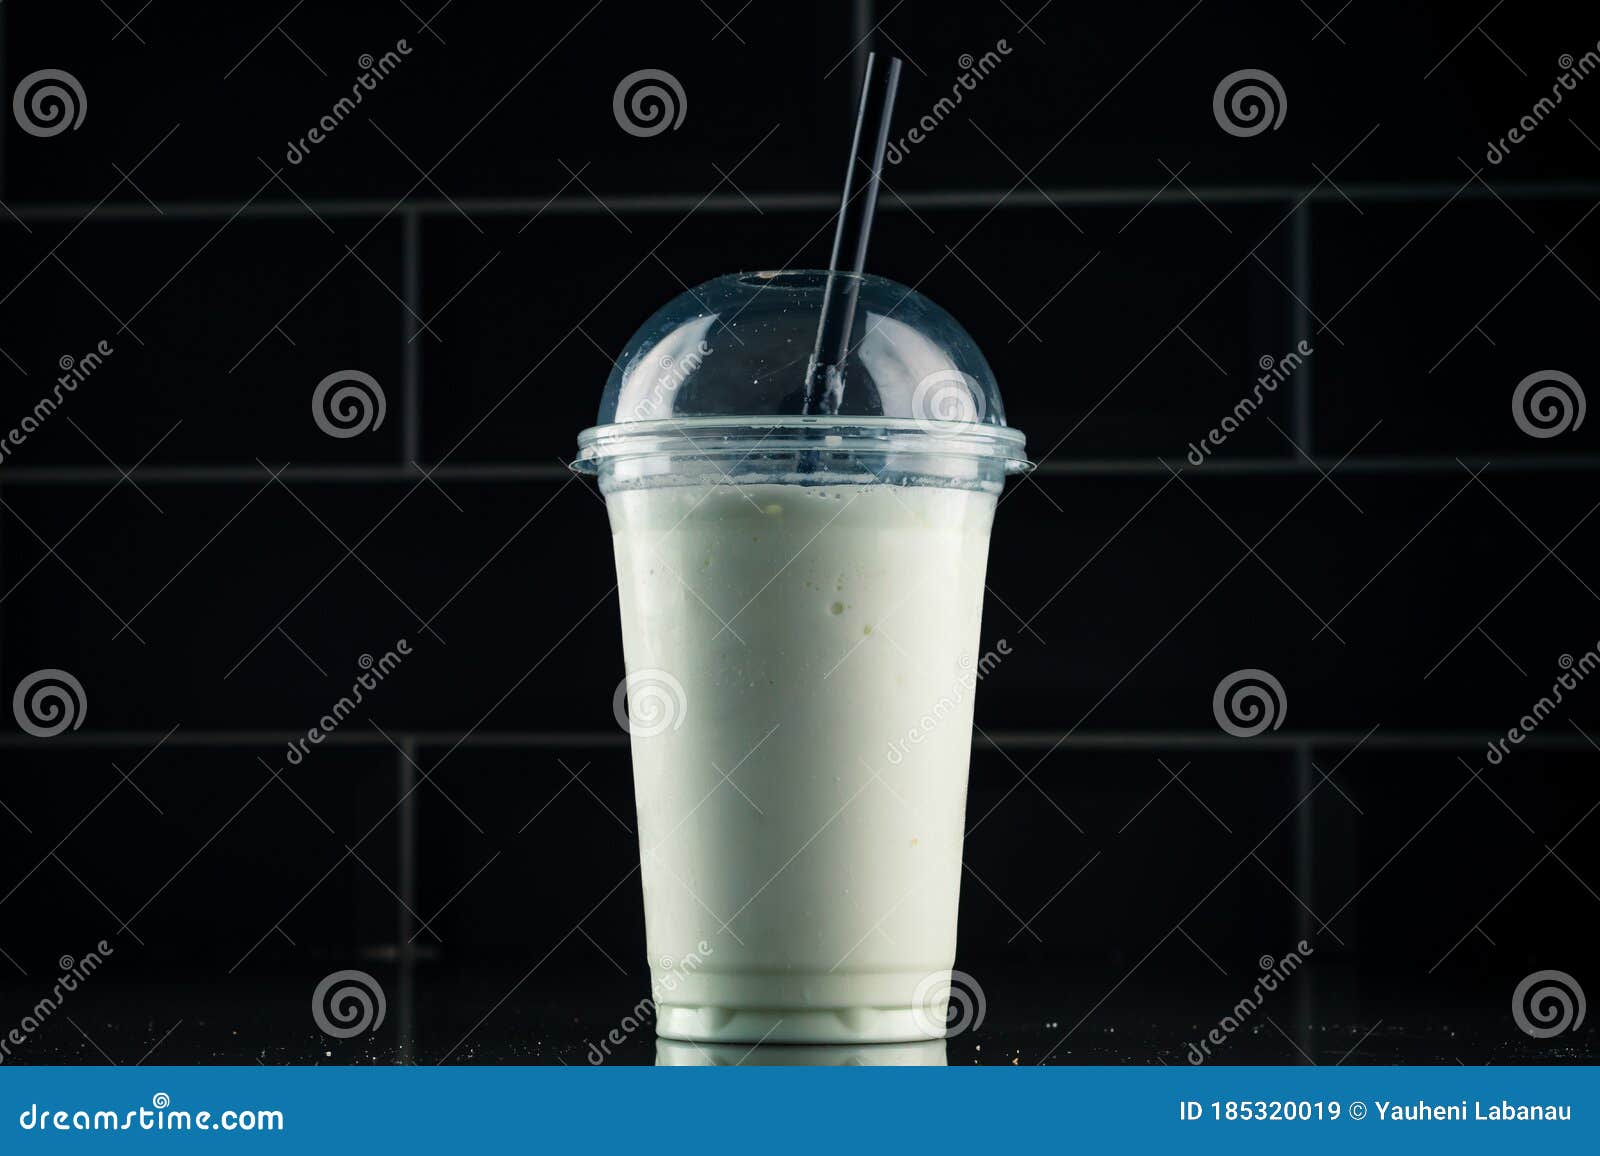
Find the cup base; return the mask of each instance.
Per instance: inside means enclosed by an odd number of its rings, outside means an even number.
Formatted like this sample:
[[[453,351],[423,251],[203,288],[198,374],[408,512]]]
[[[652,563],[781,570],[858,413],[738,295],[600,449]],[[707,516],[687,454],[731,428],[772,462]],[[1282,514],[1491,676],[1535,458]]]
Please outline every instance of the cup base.
[[[856,1043],[910,1043],[944,1038],[944,1025],[932,1023],[927,1010],[915,1007],[774,1008],[770,1009],[708,1005],[681,1005],[663,1004],[658,1007],[657,1035],[671,1039],[709,1043],[851,1044]]]
[[[907,1067],[949,1065],[945,1040],[887,1043],[749,1045],[744,1043],[686,1042],[661,1037],[656,1042],[656,1066],[736,1067],[741,1066],[884,1066]]]

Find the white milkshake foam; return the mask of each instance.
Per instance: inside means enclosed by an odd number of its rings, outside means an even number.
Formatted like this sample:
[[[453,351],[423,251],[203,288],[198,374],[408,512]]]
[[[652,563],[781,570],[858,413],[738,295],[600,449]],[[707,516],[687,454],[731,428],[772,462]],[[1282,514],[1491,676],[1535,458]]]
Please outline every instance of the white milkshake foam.
[[[977,647],[994,493],[900,485],[696,484],[609,492],[627,668],[632,679],[663,671],[682,686],[681,716],[667,725],[635,726],[632,743],[648,941],[662,1035],[703,1040],[902,1041],[941,1035],[944,1009],[914,1006],[925,980],[953,965]],[[691,971],[673,965],[692,954],[698,962]]]

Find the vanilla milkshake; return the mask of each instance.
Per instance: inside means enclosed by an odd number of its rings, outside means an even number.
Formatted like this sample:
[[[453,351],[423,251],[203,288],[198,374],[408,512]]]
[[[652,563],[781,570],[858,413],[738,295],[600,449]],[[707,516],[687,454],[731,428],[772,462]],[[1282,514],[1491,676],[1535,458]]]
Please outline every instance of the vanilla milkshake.
[[[874,275],[778,271],[724,276],[687,291],[648,318],[623,349],[601,396],[597,424],[581,433],[574,468],[597,478],[612,528],[626,674],[612,705],[631,738],[652,995],[661,1036],[701,1042],[856,1044],[937,1039],[946,1033],[951,998],[974,695],[994,656],[978,654],[989,535],[1006,476],[1029,468],[1023,433],[1008,426],[993,373],[971,337],[944,309],[911,289]],[[846,357],[816,358],[848,337]]]
[[[662,1034],[696,1039],[905,1040],[940,1035],[946,1018],[939,981],[954,960],[974,679],[993,495],[975,491],[896,485],[701,484],[615,491],[609,496],[629,688],[637,715],[632,740],[648,939]],[[703,942],[712,948],[694,970],[668,985],[676,965]]]

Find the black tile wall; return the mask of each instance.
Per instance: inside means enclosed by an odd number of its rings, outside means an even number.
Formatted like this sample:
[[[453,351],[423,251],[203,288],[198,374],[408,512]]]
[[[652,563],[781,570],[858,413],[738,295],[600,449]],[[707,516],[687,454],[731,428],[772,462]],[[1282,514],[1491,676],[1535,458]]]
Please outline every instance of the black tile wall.
[[[1015,487],[1001,504],[992,545],[985,639],[1005,638],[1013,652],[988,676],[978,703],[979,722],[996,728],[1071,727],[1111,728],[1212,727],[1210,688],[1231,671],[1251,666],[1274,671],[1286,689],[1291,728],[1364,730],[1373,725],[1428,730],[1472,729],[1520,711],[1527,690],[1554,680],[1560,655],[1582,655],[1600,636],[1600,601],[1578,560],[1595,550],[1594,487],[1587,474],[1499,473],[1492,466],[1475,481],[1466,469],[1408,479],[1402,488],[1383,475],[1265,478],[1186,470],[1181,477],[1043,477]],[[1576,718],[1595,719],[1600,711],[1579,699]],[[1545,551],[1570,533],[1554,557]],[[1041,558],[1039,536],[1052,544]]]
[[[93,698],[96,726],[114,729],[186,726],[305,729],[353,685],[363,655],[380,657],[404,640],[412,652],[372,696],[375,721],[408,729],[596,729],[613,726],[609,694],[622,674],[610,542],[603,503],[581,482],[504,486],[448,482],[358,486],[273,482],[264,468],[253,485],[149,486],[147,500],[125,483],[107,498],[96,486],[7,490],[6,574],[17,614],[9,623],[5,669],[18,675],[44,665],[74,670]],[[603,688],[590,703],[568,701],[573,682]],[[572,552],[552,571],[551,534]],[[39,538],[53,546],[82,517],[84,523],[51,555]],[[474,611],[487,602],[505,609],[491,621]],[[61,622],[82,624],[65,634]]]
[[[68,158],[7,122],[10,194],[19,200],[100,200],[119,180],[107,157],[129,170],[175,124],[181,127],[132,175],[156,203],[187,198],[245,199],[269,179],[261,161],[271,162],[302,196],[371,196],[391,203],[413,184],[426,196],[553,193],[569,181],[562,160],[596,188],[703,193],[717,178],[713,162],[728,170],[775,128],[772,138],[739,169],[738,181],[754,188],[833,188],[843,162],[851,39],[846,19],[819,20],[813,10],[755,6],[724,32],[712,13],[698,7],[603,6],[591,3],[517,12],[511,25],[445,14],[426,31],[404,6],[365,2],[312,13],[253,11],[239,20],[195,26],[180,7],[144,14],[134,24],[144,43],[118,31],[109,13],[105,35],[90,35],[44,11],[10,17],[11,73],[19,77],[54,60],[73,59],[94,110],[79,132],[84,148]],[[668,61],[687,98],[681,130],[644,141],[618,131],[612,112],[612,89],[621,76]],[[401,39],[409,49],[390,72],[363,91],[360,107],[317,144],[306,137],[373,66],[362,59],[395,51]],[[578,104],[570,93],[595,84],[596,69],[605,73],[603,100]],[[191,75],[191,85],[152,85],[142,76]],[[117,202],[140,202],[139,194],[124,185],[112,194]],[[822,59],[841,62],[831,77],[815,66]]]
[[[81,130],[40,139],[3,120],[0,370],[11,428],[100,340],[114,350],[53,416],[0,459],[0,688],[46,666],[73,671],[88,695],[85,728],[46,744],[11,733],[0,747],[0,947],[31,973],[108,935],[142,968],[183,956],[209,984],[418,944],[427,967],[504,959],[516,972],[455,1013],[471,1024],[534,958],[549,962],[514,1002],[548,1020],[581,980],[639,975],[643,961],[630,764],[610,707],[621,664],[605,513],[591,485],[559,473],[616,354],[639,321],[681,289],[730,270],[824,264],[862,31],[853,6],[553,6],[510,17],[366,4],[204,21],[163,3],[131,19],[3,6],[6,77],[68,62],[91,98]],[[1218,1005],[1209,988],[1308,937],[1329,962],[1318,991],[1379,1006],[1419,992],[1499,1005],[1506,977],[1585,948],[1596,703],[1583,693],[1501,767],[1484,753],[1600,635],[1593,419],[1551,439],[1529,436],[1511,413],[1515,385],[1541,369],[1592,376],[1597,98],[1586,86],[1500,163],[1484,156],[1594,33],[1568,17],[1363,8],[1322,19],[1303,6],[1146,5],[1118,10],[959,8],[910,0],[868,12],[876,45],[907,57],[900,118],[907,127],[959,83],[963,54],[1010,50],[887,174],[871,264],[947,306],[981,340],[1042,469],[1009,488],[996,523],[983,641],[1011,649],[979,693],[960,962],[973,971],[1060,968],[1115,1023],[1152,991],[1208,1022]],[[1282,729],[1236,743],[1219,732],[1210,703],[1219,680],[1247,666],[1270,670],[1286,690]],[[1271,70],[1288,93],[1282,129],[1242,139],[1217,128],[1210,98],[1223,73],[1248,66]],[[666,62],[687,96],[679,129],[643,139],[616,126],[615,82]],[[414,650],[338,740],[292,766],[285,747],[402,637]],[[311,389],[340,369],[372,374],[388,404],[382,427],[339,440],[312,421]],[[1199,466],[1185,459],[1249,389],[1260,362],[1306,337],[1307,364]],[[324,143],[286,155],[377,55],[404,37],[411,52]]]
[[[1362,451],[1458,454],[1592,452],[1599,443],[1594,423],[1586,423],[1552,440],[1528,436],[1514,419],[1510,397],[1517,383],[1537,371],[1555,369],[1583,377],[1595,360],[1584,338],[1600,318],[1600,266],[1594,255],[1596,198],[1508,203],[1491,197],[1474,202],[1347,205],[1333,202],[1315,211],[1316,295],[1315,371],[1319,449],[1337,455],[1359,444]]]
[[[907,125],[926,114],[942,121],[899,167],[908,187],[1011,187],[1026,170],[1044,187],[1163,183],[1162,161],[1190,181],[1291,180],[1308,185],[1347,155],[1335,179],[1463,179],[1457,156],[1483,164],[1488,142],[1503,136],[1562,73],[1558,58],[1592,48],[1593,35],[1558,18],[1491,16],[1468,10],[1415,8],[1315,14],[1302,5],[1254,4],[1224,9],[1174,0],[1094,15],[1050,5],[1035,14],[1004,5],[953,10],[917,2],[883,8],[883,32],[910,60],[903,110]],[[1223,75],[1244,68],[1262,68],[1279,79],[1287,100],[1280,130],[1244,139],[1216,132],[1210,97]],[[1517,177],[1596,174],[1600,159],[1569,127],[1552,123],[1515,151],[1505,168]],[[980,57],[1003,39],[1011,50],[984,78],[962,88],[963,55]],[[938,117],[933,105],[959,88],[963,96],[954,116]],[[1596,97],[1580,91],[1567,96],[1577,110],[1593,110]]]
[[[1279,248],[1283,230],[1267,236],[1285,213],[1276,207],[1226,206],[1220,223],[1194,202],[1142,213],[1139,206],[1034,210],[892,213],[874,255],[886,272],[940,302],[963,301],[962,320],[971,330],[995,335],[984,345],[1005,395],[1008,422],[1027,432],[1032,454],[1054,460],[1163,453],[1179,457],[1225,415],[1257,374],[1256,359],[1263,354],[1282,355],[1291,299],[1269,279],[1285,276]],[[1283,454],[1288,445],[1264,420],[1227,445],[1228,454]],[[1108,343],[1098,337],[1099,317],[1116,316],[1123,339]],[[1285,423],[1281,393],[1266,407],[1282,427]],[[1262,266],[1245,258],[1262,239]]]
[[[614,359],[634,332],[663,302],[719,274],[747,269],[826,265],[832,236],[814,214],[690,214],[687,207],[681,213],[571,216],[546,214],[471,223],[455,216],[428,225],[424,261],[429,289],[427,316],[440,312],[436,339],[423,335],[425,444],[430,460],[483,461],[571,460],[577,431],[594,423],[600,394]]]
[[[1286,758],[1270,754],[1169,750],[1111,753],[1068,749],[981,753],[974,761],[970,785],[966,874],[962,894],[962,950],[973,963],[999,964],[1052,957],[1080,959],[1109,985],[1158,941],[1173,949],[1170,957],[1156,961],[1157,970],[1188,970],[1199,957],[1182,935],[1167,937],[1179,922],[1227,968],[1292,944],[1294,901],[1271,875],[1294,878],[1291,829],[1272,830],[1296,802]],[[1013,854],[1017,838],[1053,847],[1050,856],[1027,861]],[[1254,861],[1228,874],[1257,845],[1270,871]],[[1185,863],[1182,883],[1175,882],[1173,863]]]
[[[1346,751],[1318,751],[1315,758],[1324,772],[1338,766],[1316,797],[1313,844],[1318,869],[1308,901],[1344,942],[1338,959],[1349,967],[1349,983],[1373,1000],[1452,990],[1483,998],[1555,958],[1578,959],[1588,955],[1587,911],[1596,902],[1586,883],[1596,867],[1593,831],[1592,754],[1516,750],[1499,766],[1489,765],[1480,746],[1446,751],[1359,751],[1340,764]]]
[[[192,749],[175,740],[157,746],[65,751],[42,747],[6,750],[5,837],[0,843],[5,870],[3,948],[29,973],[49,973],[59,955],[80,957],[102,938],[114,945],[117,966],[140,972],[176,955],[219,973],[307,952],[356,952],[372,944],[392,943],[396,932],[397,824],[394,760],[376,751],[319,751],[319,761],[294,768],[265,748]]]
[[[67,359],[110,348],[98,367],[60,400],[60,409],[7,458],[10,465],[135,463],[149,454],[151,463],[313,460],[394,461],[400,452],[400,369],[404,314],[400,300],[400,229],[394,220],[338,219],[326,228],[311,216],[291,221],[178,220],[160,223],[50,223],[14,240],[20,286],[0,310],[0,344],[20,368],[10,381],[18,418],[53,390]],[[390,408],[381,425],[360,438],[329,438],[317,427],[303,382],[315,383],[346,368],[371,374],[386,390]]]
[[[1017,209],[1001,212],[887,209],[874,240],[875,267],[939,302],[964,302],[962,321],[975,333],[995,334],[986,349],[1006,395],[1009,421],[1027,432],[1037,454],[1063,459],[1142,453],[1183,455],[1226,415],[1259,374],[1258,358],[1287,354],[1294,301],[1285,282],[1286,207],[1224,206],[1228,221],[1214,222],[1194,203],[1145,213],[1136,205],[1114,209]],[[615,354],[660,303],[719,274],[750,268],[825,266],[832,237],[812,215],[601,215],[575,219],[546,214],[533,221],[469,221],[453,215],[428,224],[425,248],[431,334],[424,334],[426,449],[433,460],[470,461],[572,456],[574,430],[593,422],[596,398]],[[1268,395],[1263,417],[1226,442],[1217,456],[1289,454],[1286,388]],[[1129,336],[1125,342],[1096,341],[1094,316],[1115,315]]]
[[[531,947],[540,955],[556,948],[569,929],[578,924],[585,933],[570,937],[582,966],[638,972],[645,958],[633,786],[624,744],[596,748],[542,747],[508,750],[427,746],[419,762],[432,776],[422,790],[420,909],[444,941],[441,950],[461,961],[454,945],[520,954]],[[571,954],[553,970],[570,970]]]

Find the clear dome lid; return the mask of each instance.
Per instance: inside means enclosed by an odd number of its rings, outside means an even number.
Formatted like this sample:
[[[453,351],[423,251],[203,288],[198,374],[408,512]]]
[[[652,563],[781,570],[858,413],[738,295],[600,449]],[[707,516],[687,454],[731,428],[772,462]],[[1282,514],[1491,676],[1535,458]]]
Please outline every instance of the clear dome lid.
[[[878,276],[848,274],[857,290],[837,414],[807,413],[807,380],[818,332],[828,274],[817,270],[728,274],[682,293],[649,318],[627,344],[604,388],[596,425],[580,434],[576,469],[596,473],[602,461],[622,455],[669,452],[675,442],[724,447],[820,440],[833,449],[937,455],[984,459],[1011,473],[1028,468],[1023,432],[1009,428],[992,370],[970,334],[945,310],[915,290]]]

